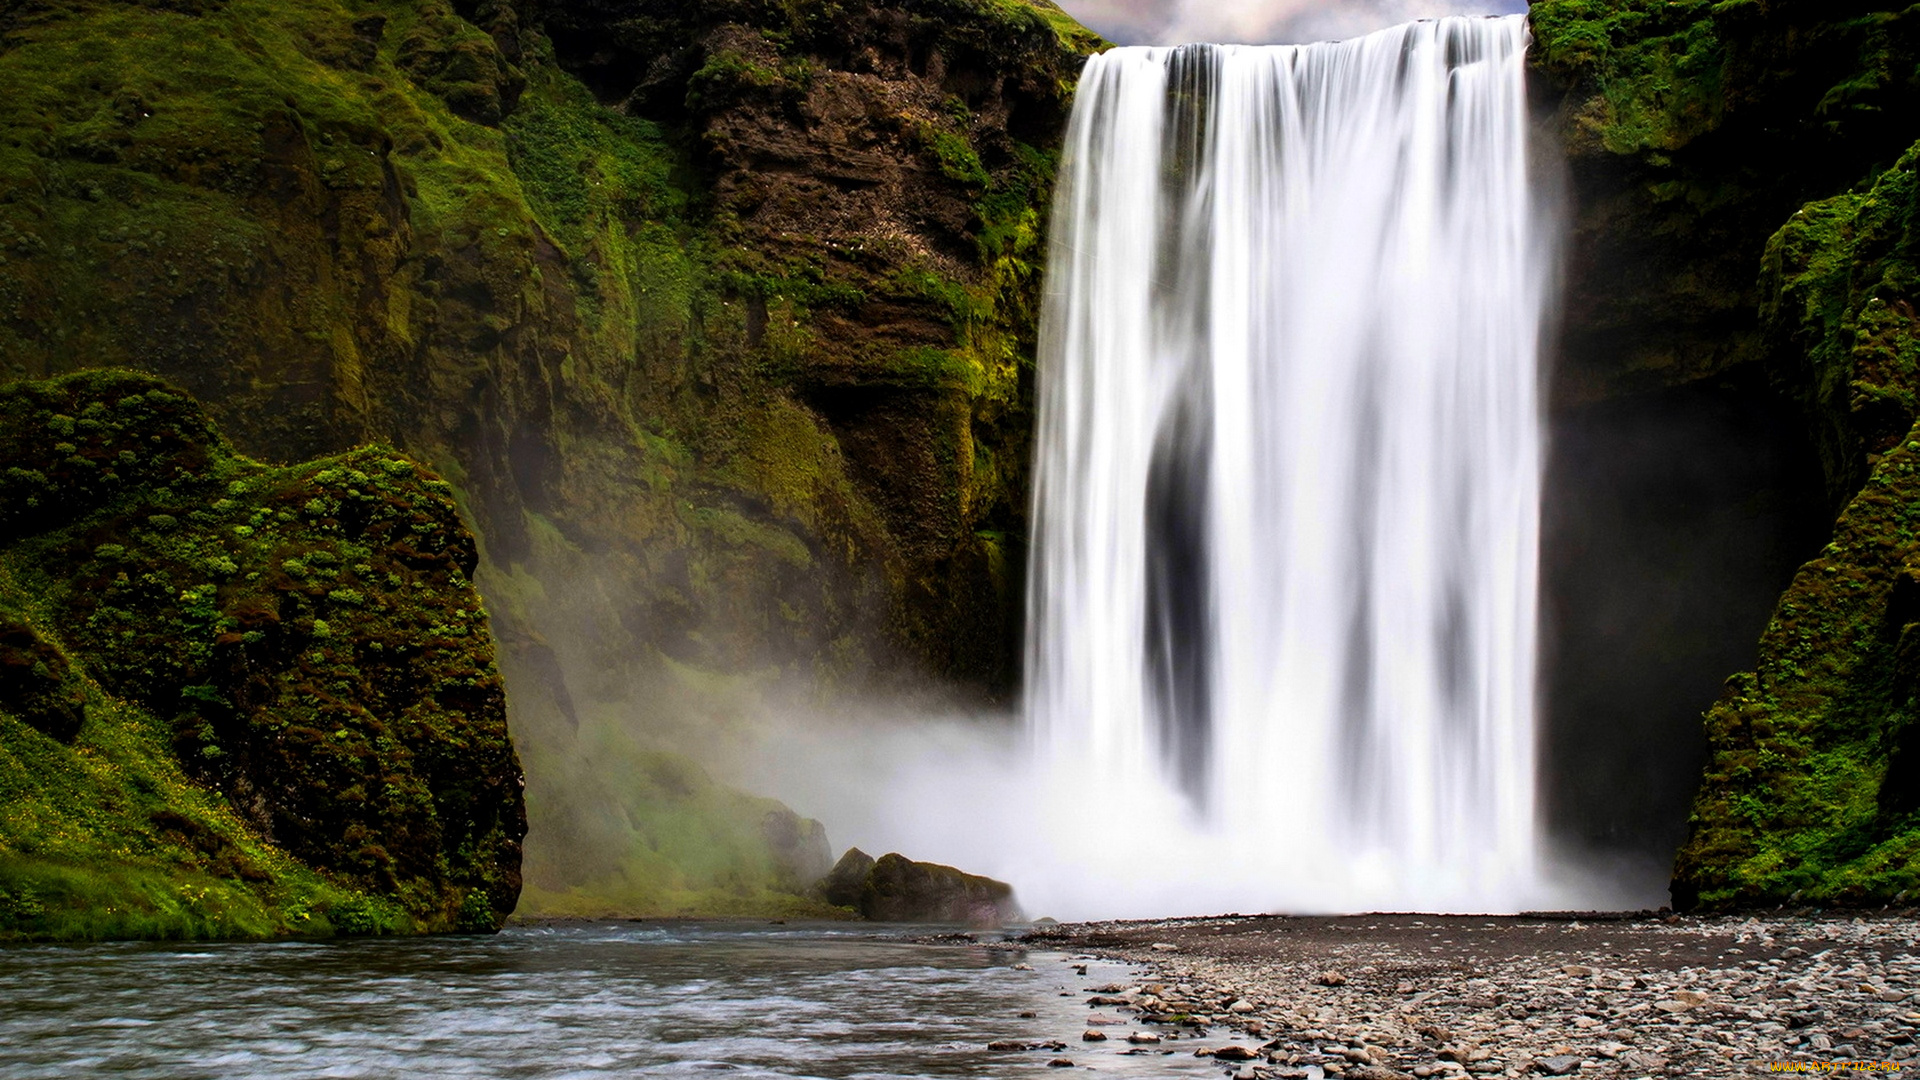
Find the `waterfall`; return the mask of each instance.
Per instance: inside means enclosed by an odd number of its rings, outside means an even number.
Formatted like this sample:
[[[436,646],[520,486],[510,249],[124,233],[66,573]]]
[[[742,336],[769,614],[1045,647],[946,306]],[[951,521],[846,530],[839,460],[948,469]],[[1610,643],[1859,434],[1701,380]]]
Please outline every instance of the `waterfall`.
[[[1098,792],[1171,793],[1163,802],[1272,882],[1267,905],[1497,911],[1519,905],[1535,876],[1535,622],[1542,441],[1538,347],[1553,281],[1552,230],[1530,184],[1524,75],[1527,24],[1517,16],[1423,21],[1343,43],[1293,47],[1120,48],[1091,59],[1083,76],[1063,164],[1041,350],[1026,704],[1028,726],[1042,754]]]

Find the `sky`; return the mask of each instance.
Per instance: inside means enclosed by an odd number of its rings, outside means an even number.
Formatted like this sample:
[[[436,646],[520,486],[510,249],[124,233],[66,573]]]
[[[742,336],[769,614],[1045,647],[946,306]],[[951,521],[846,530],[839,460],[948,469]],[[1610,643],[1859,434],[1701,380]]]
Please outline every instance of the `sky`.
[[[1520,13],[1526,9],[1525,0],[1055,0],[1084,24],[1117,43],[1171,45],[1197,41],[1260,44],[1298,43],[1351,37],[1408,21],[1451,14],[1472,15]]]

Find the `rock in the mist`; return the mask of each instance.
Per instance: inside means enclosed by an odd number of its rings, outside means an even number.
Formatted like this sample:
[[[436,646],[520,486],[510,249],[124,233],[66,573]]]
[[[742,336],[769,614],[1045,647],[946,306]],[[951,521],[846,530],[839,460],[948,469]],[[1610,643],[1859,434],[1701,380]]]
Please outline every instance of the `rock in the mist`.
[[[792,810],[783,807],[769,812],[763,818],[761,832],[774,859],[776,879],[782,888],[796,893],[803,892],[808,885],[830,874],[833,867],[830,844],[824,825],[816,820],[803,818]]]
[[[939,864],[916,862],[894,853],[875,860],[858,849],[850,849],[818,885],[817,892],[830,903],[855,909],[865,918],[876,921],[918,923],[957,923],[982,927],[998,926],[1019,918],[1011,885]]]
[[[837,906],[861,909],[867,878],[875,863],[873,858],[857,848],[850,848],[838,861],[816,887],[817,893],[827,902]]]
[[[1107,1035],[1099,1030],[1090,1028],[1083,1032],[1082,1041],[1089,1042],[1107,1041]]]

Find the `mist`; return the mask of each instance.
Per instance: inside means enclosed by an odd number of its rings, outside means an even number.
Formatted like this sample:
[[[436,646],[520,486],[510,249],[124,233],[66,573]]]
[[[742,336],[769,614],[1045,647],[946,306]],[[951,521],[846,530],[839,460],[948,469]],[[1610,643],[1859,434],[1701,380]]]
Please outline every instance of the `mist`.
[[[1197,42],[1244,44],[1286,44],[1345,39],[1413,20],[1452,15],[1494,15],[1523,13],[1528,8],[1522,0],[1059,0],[1060,6],[1090,28],[1122,45],[1173,45]]]
[[[856,846],[875,856],[892,851],[1009,881],[1026,915],[1072,920],[1284,911],[1301,915],[1387,910],[1403,905],[1408,886],[1392,866],[1374,865],[1341,851],[1272,853],[1249,850],[1242,839],[1197,816],[1171,783],[1108,785],[1090,771],[1039,753],[1013,714],[956,711],[931,715],[920,704],[875,704],[823,714],[788,708],[731,764],[713,763],[717,777],[779,800],[824,823],[837,854]],[[1537,881],[1522,889],[1490,889],[1487,882],[1420,882],[1430,899],[1426,911],[1480,914],[1537,910],[1654,908],[1664,902],[1665,875],[1628,872],[1626,867],[1564,858],[1546,849]],[[1281,802],[1298,797],[1295,778],[1277,762],[1264,789],[1247,795]]]

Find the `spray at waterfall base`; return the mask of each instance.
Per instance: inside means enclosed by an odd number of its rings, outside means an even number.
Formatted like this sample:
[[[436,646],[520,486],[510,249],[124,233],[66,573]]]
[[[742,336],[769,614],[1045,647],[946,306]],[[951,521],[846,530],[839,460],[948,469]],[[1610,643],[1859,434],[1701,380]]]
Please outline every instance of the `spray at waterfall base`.
[[[1524,17],[1426,21],[1327,46],[1117,48],[1088,62],[1067,139],[1041,348],[1025,731],[1001,746],[934,725],[861,748],[868,761],[819,771],[882,785],[888,820],[861,819],[858,794],[759,779],[836,830],[1015,881],[1031,910],[1079,916],[1244,910],[1489,912],[1644,903],[1549,869],[1535,805],[1536,632],[1543,433],[1540,344],[1552,300],[1560,223],[1537,191],[1528,150]]]

